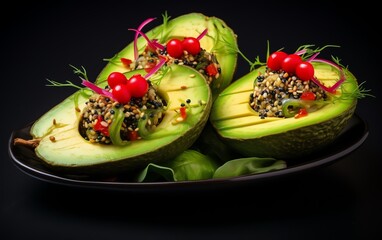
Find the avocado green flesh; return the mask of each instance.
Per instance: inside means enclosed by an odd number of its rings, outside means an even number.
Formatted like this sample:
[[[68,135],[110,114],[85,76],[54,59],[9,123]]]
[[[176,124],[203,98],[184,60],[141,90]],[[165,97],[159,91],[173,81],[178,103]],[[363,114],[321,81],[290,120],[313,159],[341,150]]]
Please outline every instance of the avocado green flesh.
[[[81,114],[75,110],[74,94],[50,110],[34,123],[31,129],[31,135],[35,138],[41,138],[39,145],[35,149],[36,155],[49,165],[57,170],[73,173],[106,174],[127,170],[126,171],[145,166],[150,162],[160,162],[170,159],[189,147],[199,135],[208,119],[212,102],[211,92],[203,76],[190,67],[174,65],[161,81],[158,90],[160,95],[166,100],[168,108],[161,122],[150,136],[150,139],[142,139],[134,141],[125,146],[107,145],[87,142],[80,134],[78,128]],[[184,122],[173,123],[179,116],[176,110],[189,98],[193,109]],[[80,96],[78,102],[80,110],[85,107],[86,97]],[[125,73],[129,76],[138,72],[144,75],[142,70]],[[54,119],[57,127],[52,127]],[[52,135],[55,139],[51,142]],[[205,104],[196,104],[201,102]]]
[[[231,146],[239,152],[247,156],[287,158],[301,156],[332,142],[345,126],[347,122],[355,111],[357,100],[356,98],[346,98],[329,103],[320,109],[305,116],[297,119],[293,117],[289,118],[284,118],[268,117],[264,119],[260,118],[257,112],[252,109],[249,104],[249,97],[253,90],[254,82],[260,71],[265,72],[265,66],[251,72],[234,82],[222,92],[214,102],[211,112],[210,120],[215,129],[222,138]],[[315,63],[315,76],[323,83],[327,86],[332,86],[339,78],[338,70],[329,65],[321,63]],[[344,69],[346,80],[337,91],[336,96],[356,91],[358,87],[357,80],[348,70]]]
[[[214,80],[211,86],[213,96],[214,95],[221,91],[231,83],[236,68],[237,60],[237,39],[235,34],[233,31],[223,20],[216,17],[209,17],[199,13],[189,13],[169,20],[166,25],[160,25],[145,33],[149,39],[158,39],[159,43],[166,44],[171,38],[198,37],[205,29],[209,29],[207,33],[204,37],[200,39],[201,48],[205,49],[206,51],[215,53],[216,57],[221,68],[221,73],[218,79]],[[113,71],[126,72],[127,70],[120,61],[120,58],[134,59],[134,43],[133,41],[114,56],[97,77],[97,82],[102,82],[106,80],[108,75]],[[147,45],[147,41],[143,37],[139,37],[137,43],[140,54]],[[144,30],[154,23],[154,21],[142,29]]]

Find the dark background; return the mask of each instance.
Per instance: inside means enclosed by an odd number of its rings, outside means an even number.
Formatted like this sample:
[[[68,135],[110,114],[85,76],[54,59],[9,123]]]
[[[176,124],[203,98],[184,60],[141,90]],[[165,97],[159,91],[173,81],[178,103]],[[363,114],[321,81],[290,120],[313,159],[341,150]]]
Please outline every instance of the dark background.
[[[269,1],[251,3],[238,1],[104,1],[100,3],[88,3],[49,1],[19,4],[15,2],[1,9],[1,68],[3,111],[1,142],[1,239],[223,239],[381,239],[382,190],[381,135],[379,124],[381,120],[380,94],[381,84],[381,70],[378,16],[378,8],[364,1],[342,4],[320,1],[291,3],[287,1],[280,3]],[[322,52],[322,57],[338,56],[361,82],[366,81],[366,88],[371,89],[376,98],[360,99],[356,112],[367,124],[370,133],[363,145],[349,155],[331,165],[312,172],[291,177],[275,182],[224,191],[160,192],[151,193],[89,189],[63,186],[39,180],[23,173],[13,163],[8,154],[8,141],[13,130],[21,128],[33,121],[74,91],[69,88],[50,88],[45,86],[47,78],[58,81],[77,80],[68,64],[85,67],[90,79],[94,79],[106,64],[102,59],[111,57],[133,40],[133,33],[127,28],[135,28],[144,20],[150,17],[158,17],[157,21],[150,24],[149,28],[161,22],[161,15],[166,11],[174,17],[191,12],[201,12],[208,16],[216,16],[222,19],[237,33],[240,50],[252,61],[256,56],[265,57],[268,39],[272,51],[284,47],[286,51],[292,52],[305,43],[320,46],[333,44],[342,46]],[[249,67],[243,59],[239,57],[236,78],[248,73]]]

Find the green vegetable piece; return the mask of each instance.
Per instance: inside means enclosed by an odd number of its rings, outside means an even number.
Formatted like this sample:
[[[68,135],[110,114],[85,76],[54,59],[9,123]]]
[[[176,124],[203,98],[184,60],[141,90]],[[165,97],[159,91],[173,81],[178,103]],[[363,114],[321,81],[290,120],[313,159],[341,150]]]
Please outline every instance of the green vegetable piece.
[[[195,142],[207,122],[212,104],[212,95],[205,78],[193,68],[177,65],[170,65],[168,71],[163,75],[160,83],[157,87],[158,93],[167,104],[162,120],[156,127],[154,131],[146,131],[146,137],[126,144],[118,135],[118,131],[122,123],[121,112],[116,109],[116,122],[111,124],[110,130],[111,138],[116,144],[105,145],[105,144],[92,143],[83,138],[79,132],[79,124],[81,120],[81,112],[77,109],[84,109],[88,98],[76,92],[44,114],[32,125],[30,133],[33,138],[40,140],[38,146],[34,149],[36,154],[46,165],[54,171],[72,174],[83,174],[108,176],[144,168],[150,163],[157,163],[171,160],[188,148]],[[178,122],[179,114],[179,108],[186,99],[191,99],[194,104],[191,112],[184,121]],[[138,73],[144,75],[144,69],[125,73],[127,77]],[[107,83],[103,82],[97,85],[103,89]]]
[[[204,128],[201,134],[192,147],[192,149],[195,149],[200,152],[214,159],[222,164],[230,160],[242,157],[244,157],[236,152],[222,141],[214,130],[210,122],[208,122]]]
[[[124,118],[123,108],[118,108],[120,109],[113,108],[114,112],[115,112],[113,121],[109,127],[110,137],[112,144],[116,145],[120,145],[120,146],[129,144],[132,142],[128,141],[125,141],[121,139],[120,132]]]
[[[213,175],[217,167],[216,163],[212,158],[195,150],[189,149],[179,155],[173,160],[165,164],[166,165],[174,171],[175,179],[177,181],[197,180],[210,179]]]
[[[225,178],[241,176],[251,174],[256,174],[283,169],[286,168],[286,162],[282,160],[277,160],[273,158],[267,158],[250,157],[246,158],[243,158],[231,160],[227,162],[218,168],[214,173],[213,178]]]
[[[165,163],[161,165],[159,164],[150,164],[138,174],[137,181],[139,182],[162,181],[188,181],[210,179],[213,175],[218,166],[215,161],[211,158],[195,150],[189,149],[180,154],[175,158],[171,161]]]
[[[169,167],[167,167],[152,163],[148,164],[141,172],[140,171],[136,179],[137,182],[149,182],[168,181],[176,181],[174,171]]]
[[[319,104],[316,111],[309,112],[308,115],[297,119],[293,117],[286,118],[272,117],[261,118],[258,113],[249,106],[250,95],[253,91],[253,83],[259,74],[265,72],[265,67],[263,66],[252,71],[235,81],[220,93],[218,98],[215,100],[211,111],[210,120],[217,133],[224,143],[230,146],[245,157],[268,157],[287,160],[306,157],[308,155],[318,151],[333,142],[345,127],[355,111],[359,94],[353,94],[360,92],[360,88],[354,75],[347,69],[343,69],[345,80],[337,90],[335,94],[328,94],[327,104]],[[315,75],[324,85],[331,86],[337,82],[340,77],[338,69],[328,64],[324,63],[314,62]]]
[[[200,47],[209,53],[213,53],[220,67],[219,71],[219,75],[210,85],[211,90],[214,98],[226,87],[232,82],[237,66],[238,50],[237,37],[233,30],[220,18],[213,16],[207,16],[203,14],[194,12],[171,18],[165,14],[163,24],[157,26],[147,31],[156,21],[152,22],[146,26],[142,30],[150,40],[156,39],[160,44],[165,45],[169,40],[174,38],[181,39],[188,37],[198,37],[201,33],[207,29],[207,34],[200,39]],[[124,48],[112,58],[108,59],[108,63],[97,78],[97,83],[105,81],[110,73],[115,71],[120,72],[124,72],[129,71],[121,61],[121,58],[134,60],[134,42],[132,41]],[[137,41],[138,52],[141,53],[147,46],[147,41],[144,37],[140,36]],[[197,68],[204,63],[200,62],[196,67]]]

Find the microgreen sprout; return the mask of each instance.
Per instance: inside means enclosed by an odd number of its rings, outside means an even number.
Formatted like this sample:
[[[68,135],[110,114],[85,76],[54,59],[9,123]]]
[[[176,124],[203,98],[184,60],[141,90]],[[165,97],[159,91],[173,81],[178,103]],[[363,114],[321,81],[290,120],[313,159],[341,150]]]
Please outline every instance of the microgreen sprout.
[[[46,86],[61,87],[73,87],[82,90],[83,88],[75,84],[68,80],[64,82],[66,82],[67,83],[62,83],[52,80],[48,79],[46,80],[50,82],[51,83],[46,85]],[[86,69],[82,66],[81,65],[81,69],[76,67],[72,65],[68,65],[74,69],[73,72],[78,75],[79,75],[81,79],[88,79]]]
[[[46,86],[61,87],[73,87],[78,89],[82,89],[83,88],[74,84],[70,81],[69,80],[65,81],[67,83],[63,83],[48,79],[46,80],[50,82],[51,83],[46,85]]]
[[[342,100],[343,100],[362,99],[364,98],[369,97],[375,97],[374,95],[370,94],[371,90],[372,89],[367,89],[363,86],[365,83],[365,81],[364,81],[360,83],[357,88],[350,92],[343,91],[343,93],[339,96],[334,95],[332,101],[333,103]]]
[[[169,16],[167,12],[166,10],[164,14],[162,14],[163,21],[162,28],[160,32],[161,32],[161,36],[160,39],[168,39],[169,37],[169,32],[171,31],[166,31],[166,29],[168,26],[168,21],[170,20],[171,16]]]

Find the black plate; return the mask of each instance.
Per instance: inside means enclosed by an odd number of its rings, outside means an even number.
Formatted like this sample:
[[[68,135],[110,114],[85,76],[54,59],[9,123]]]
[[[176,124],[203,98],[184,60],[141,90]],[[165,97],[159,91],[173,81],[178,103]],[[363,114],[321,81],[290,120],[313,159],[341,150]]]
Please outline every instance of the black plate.
[[[31,124],[21,129],[13,131],[9,140],[9,153],[15,165],[25,173],[35,178],[53,183],[78,187],[100,188],[136,191],[141,191],[183,190],[216,189],[229,188],[253,184],[263,180],[276,179],[290,175],[330,164],[342,158],[360,147],[367,137],[369,133],[367,125],[356,113],[351,119],[349,123],[333,144],[316,154],[312,156],[307,157],[306,161],[289,164],[287,168],[280,170],[258,174],[242,176],[224,179],[213,179],[193,181],[173,182],[153,182],[145,183],[129,182],[117,180],[109,181],[89,179],[87,176],[58,174],[47,168],[35,154],[33,150],[25,147],[13,145],[13,140],[18,137],[26,139],[30,138],[29,132]]]

